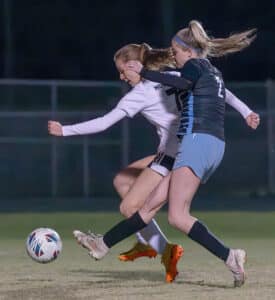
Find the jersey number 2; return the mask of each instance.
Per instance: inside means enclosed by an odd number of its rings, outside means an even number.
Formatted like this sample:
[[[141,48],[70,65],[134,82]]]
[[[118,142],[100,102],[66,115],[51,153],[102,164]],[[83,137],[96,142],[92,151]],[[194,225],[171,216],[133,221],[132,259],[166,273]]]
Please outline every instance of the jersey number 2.
[[[222,93],[223,82],[221,78],[219,76],[215,76],[216,81],[218,85],[218,97],[222,98],[224,97]]]

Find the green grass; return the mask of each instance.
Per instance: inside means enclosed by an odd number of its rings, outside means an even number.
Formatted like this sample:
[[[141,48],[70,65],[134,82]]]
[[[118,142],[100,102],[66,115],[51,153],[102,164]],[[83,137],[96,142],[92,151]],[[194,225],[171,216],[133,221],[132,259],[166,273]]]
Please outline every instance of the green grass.
[[[134,239],[130,238],[116,246],[104,260],[96,262],[89,258],[86,250],[78,246],[73,239],[71,233],[73,229],[86,230],[90,228],[99,233],[104,233],[112,225],[121,219],[118,213],[50,213],[0,214],[0,259],[1,263],[0,274],[0,299],[131,299],[274,299],[275,291],[275,257],[274,253],[275,245],[274,233],[275,223],[275,212],[262,213],[226,212],[207,212],[195,214],[212,230],[230,246],[246,248],[248,255],[247,267],[248,279],[244,287],[236,289],[232,288],[232,277],[230,273],[220,261],[196,244],[168,225],[166,213],[161,213],[157,218],[163,230],[173,242],[181,243],[185,249],[185,254],[179,264],[180,273],[175,283],[167,285],[164,281],[164,269],[160,262],[160,257],[151,260],[143,258],[131,263],[123,263],[118,261],[116,257],[120,251],[125,250],[131,246]],[[54,262],[45,265],[36,263],[29,258],[25,251],[25,241],[29,232],[40,226],[52,227],[60,233],[63,241],[63,250],[59,258]]]

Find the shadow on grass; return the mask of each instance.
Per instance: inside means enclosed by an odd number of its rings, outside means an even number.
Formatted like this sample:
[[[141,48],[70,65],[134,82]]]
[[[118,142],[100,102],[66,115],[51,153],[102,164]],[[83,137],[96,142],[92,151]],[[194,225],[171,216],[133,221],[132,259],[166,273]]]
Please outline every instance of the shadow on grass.
[[[188,281],[182,280],[184,281],[178,281],[174,283],[177,284],[181,284],[185,285],[185,284],[189,285],[200,286],[211,287],[215,288],[228,289],[234,289],[236,288],[232,286],[234,285],[229,285],[213,283],[205,282],[204,280],[196,281]]]
[[[127,271],[123,270],[115,271],[103,271],[83,269],[79,269],[77,270],[72,270],[71,273],[77,273],[84,274],[87,276],[91,276],[94,278],[91,281],[99,283],[114,283],[120,281],[124,281],[126,282],[136,280],[144,280],[150,282],[151,286],[153,281],[154,286],[160,286],[167,283],[165,281],[165,276],[163,272],[143,270]],[[203,280],[198,281],[182,280],[179,278],[171,284],[184,285],[189,285],[210,287],[214,288],[227,289],[235,289],[233,285],[229,285],[206,282]],[[103,280],[96,280],[96,278],[100,279],[101,278],[105,278],[104,282]]]
[[[144,280],[152,282],[155,282],[157,286],[158,285],[164,283],[165,283],[165,275],[164,273],[160,271],[136,270],[132,271],[120,270],[115,271],[109,270],[104,271],[94,270],[82,269],[79,269],[75,270],[71,270],[72,273],[77,273],[84,274],[87,276],[93,276],[99,278],[105,278],[109,281],[110,277],[113,281],[122,280],[126,281],[139,280]]]

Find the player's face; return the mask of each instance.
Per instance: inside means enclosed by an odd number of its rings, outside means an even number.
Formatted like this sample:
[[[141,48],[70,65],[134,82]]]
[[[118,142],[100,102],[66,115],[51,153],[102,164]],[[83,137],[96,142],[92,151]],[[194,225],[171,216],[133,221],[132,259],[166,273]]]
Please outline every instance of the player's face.
[[[120,59],[117,59],[115,63],[120,75],[120,79],[128,83],[132,86],[134,86],[139,83],[141,79],[140,75],[135,72],[128,69],[127,70],[126,63]]]
[[[176,42],[172,41],[172,45],[173,54],[178,68],[182,67],[192,56],[192,54],[190,50],[184,50],[180,47],[178,45]]]

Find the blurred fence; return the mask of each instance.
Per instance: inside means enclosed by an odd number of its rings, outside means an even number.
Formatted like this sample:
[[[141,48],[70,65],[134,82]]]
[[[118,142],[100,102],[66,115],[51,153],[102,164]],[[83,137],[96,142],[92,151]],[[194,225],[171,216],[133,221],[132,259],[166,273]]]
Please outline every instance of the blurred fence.
[[[117,172],[131,161],[153,153],[156,148],[158,140],[153,128],[140,116],[132,120],[125,119],[105,132],[90,136],[55,138],[49,136],[47,132],[47,121],[51,119],[58,120],[65,125],[86,120],[102,115],[113,107],[126,90],[125,86],[118,82],[65,81],[53,80],[48,81],[34,80],[0,80],[0,93],[1,97],[0,110],[0,155],[1,159],[0,172],[1,187],[0,192],[0,210],[39,209],[71,209],[94,208],[104,209],[118,206],[117,196],[112,186],[112,179]],[[236,195],[257,196],[275,193],[275,103],[275,85],[273,81],[262,82],[236,83],[228,84],[228,88],[253,109],[261,115],[261,126],[255,131],[248,128],[243,119],[238,113],[229,108],[226,115],[226,136],[227,144],[225,156],[222,164],[208,184],[199,191],[201,195]]]

